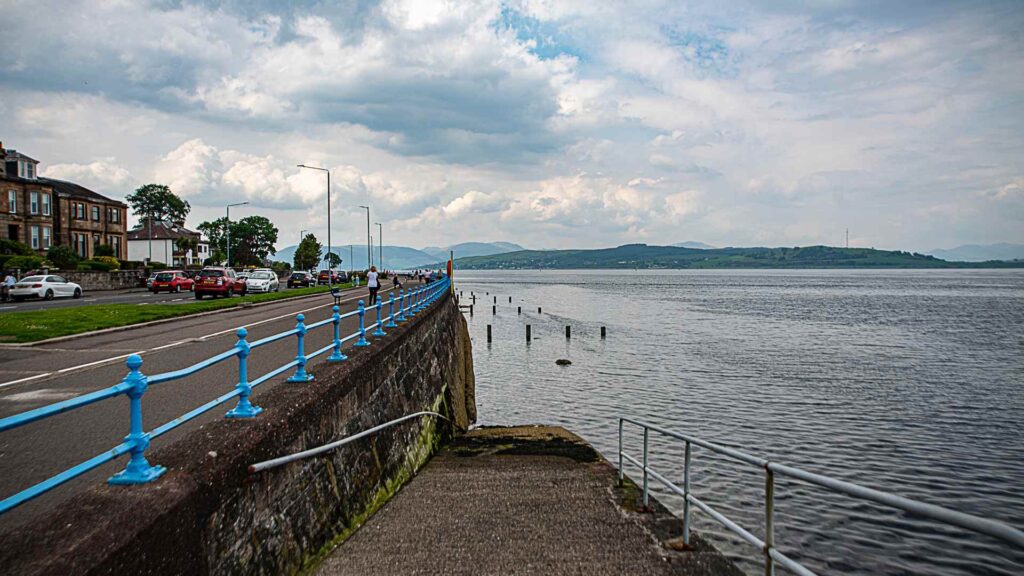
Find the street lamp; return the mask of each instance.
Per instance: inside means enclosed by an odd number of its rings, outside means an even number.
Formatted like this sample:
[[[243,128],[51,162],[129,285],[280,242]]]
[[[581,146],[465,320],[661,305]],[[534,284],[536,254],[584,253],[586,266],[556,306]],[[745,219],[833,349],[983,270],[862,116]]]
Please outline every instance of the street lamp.
[[[349,275],[351,276],[354,271],[353,250],[353,246],[354,245],[350,244],[350,266]]]
[[[238,203],[230,204],[226,205],[226,241],[227,261],[227,265],[230,269],[231,266],[230,253],[230,207],[235,206],[247,205],[248,201]]]
[[[300,163],[297,167],[322,171],[327,174],[327,236],[328,248],[327,253],[331,254],[331,218],[330,197],[331,193],[330,178],[330,171],[325,168],[305,165]],[[329,268],[334,269],[330,264],[330,259],[328,256]]]
[[[381,265],[381,271],[383,272],[384,269],[382,251],[383,246],[382,233],[382,224],[378,222],[374,224],[378,225],[378,238],[377,236],[378,243],[379,257],[378,261]]]
[[[372,251],[370,237],[370,206],[359,206],[366,210],[367,216],[367,238],[368,260],[368,270],[372,265]]]

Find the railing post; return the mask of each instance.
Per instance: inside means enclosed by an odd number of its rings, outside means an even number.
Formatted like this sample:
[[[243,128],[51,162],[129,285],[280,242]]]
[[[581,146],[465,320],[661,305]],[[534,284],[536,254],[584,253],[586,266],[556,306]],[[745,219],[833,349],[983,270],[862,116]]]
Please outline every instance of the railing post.
[[[770,553],[774,546],[774,472],[766,466],[765,469],[765,542],[764,550],[765,558],[765,576],[774,576],[774,562]]]
[[[341,362],[347,360],[347,356],[341,352],[340,327],[340,307],[336,305],[332,307],[333,313],[332,324],[333,322],[333,334],[334,346],[332,354],[327,360],[329,362]]]
[[[416,307],[418,295],[422,288],[417,288],[412,290],[409,298],[408,313],[408,317],[414,317],[417,311]]]
[[[376,328],[372,335],[375,337],[382,337],[387,335],[382,326],[382,298],[378,298],[375,305],[376,311]]]
[[[644,429],[643,442],[643,505],[645,510],[647,510],[649,506],[649,494],[648,471],[648,444],[649,430],[645,425]]]
[[[240,328],[236,331],[236,335],[239,339],[235,346],[238,351],[237,353],[239,360],[239,381],[236,387],[239,392],[239,401],[235,408],[226,413],[226,418],[251,418],[262,412],[262,408],[251,404],[249,399],[252,387],[249,383],[247,373],[247,358],[250,353],[250,347],[246,340],[247,332],[246,328]]]
[[[304,339],[306,332],[306,327],[304,323],[304,315],[300,313],[296,316],[297,322],[296,328],[297,332],[297,352],[296,361],[298,362],[295,374],[286,381],[291,383],[308,382],[314,380],[313,376],[305,371],[305,367],[307,362],[304,352]]]
[[[125,439],[131,444],[130,453],[130,460],[123,471],[116,474],[108,479],[108,484],[122,485],[147,483],[156,479],[167,471],[163,466],[152,466],[145,457],[145,450],[149,447],[150,439],[149,434],[143,431],[143,424],[141,400],[148,386],[148,379],[139,370],[142,364],[142,358],[138,355],[134,354],[129,356],[126,362],[130,372],[122,381],[131,386],[126,392],[130,400],[130,433]]]
[[[389,312],[388,321],[385,325],[385,327],[390,328],[397,328],[395,310],[395,298],[393,290],[390,294],[389,307]]]
[[[624,482],[623,455],[623,419],[619,417],[618,428],[618,484],[621,488]]]
[[[684,544],[690,545],[690,513],[691,505],[689,500],[690,490],[690,472],[691,450],[691,443],[688,441],[685,442],[684,461],[684,482],[683,486],[684,498],[683,521],[684,539]]]
[[[397,323],[402,323],[406,321],[404,304],[405,306],[405,299],[406,295],[404,289],[399,289],[399,312],[397,318]]]
[[[359,319],[359,340],[352,346],[359,347],[363,347],[371,345],[365,338],[365,309],[363,300],[358,300],[359,313],[358,311]]]

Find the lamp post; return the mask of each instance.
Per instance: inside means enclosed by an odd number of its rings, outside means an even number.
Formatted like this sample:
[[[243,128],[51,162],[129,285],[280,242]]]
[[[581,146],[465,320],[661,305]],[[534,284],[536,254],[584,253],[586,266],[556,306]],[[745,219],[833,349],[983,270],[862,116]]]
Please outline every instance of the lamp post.
[[[230,207],[235,206],[239,206],[248,204],[248,201],[238,203],[230,204],[226,205],[226,226],[225,224],[226,236],[227,265],[230,269],[231,266],[230,253]]]
[[[353,246],[354,245],[350,244],[350,266],[349,275],[351,276],[354,271],[353,252]]]
[[[377,238],[378,242],[378,246],[379,256],[378,261],[381,265],[381,270],[383,273],[384,269],[382,251],[383,247],[382,232],[382,224],[378,222],[374,224],[376,224],[378,228],[378,236]]]
[[[330,171],[325,168],[299,164],[298,167],[316,170],[325,172],[327,176],[327,254],[331,254],[331,213],[330,202],[331,198],[330,175]],[[332,269],[330,258],[328,257],[329,268]],[[333,276],[333,274],[329,274],[329,276]]]
[[[372,252],[370,236],[370,206],[359,206],[366,210],[367,216],[367,238],[368,260],[368,270],[372,265]]]

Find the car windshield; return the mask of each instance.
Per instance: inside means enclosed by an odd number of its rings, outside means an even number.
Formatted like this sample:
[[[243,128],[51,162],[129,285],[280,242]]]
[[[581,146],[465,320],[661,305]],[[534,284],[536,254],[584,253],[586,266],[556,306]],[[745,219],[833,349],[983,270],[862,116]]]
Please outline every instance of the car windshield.
[[[269,279],[273,278],[273,274],[266,272],[256,272],[249,277],[252,279]]]
[[[42,282],[44,278],[43,276],[30,276],[22,279],[21,282]]]
[[[204,270],[199,273],[199,277],[224,277],[224,272],[220,270]]]
[[[156,280],[161,281],[170,281],[174,276],[173,274],[169,273],[161,273],[156,276]]]
[[[291,277],[291,278],[296,279],[303,279],[307,276],[306,273],[293,273]]]

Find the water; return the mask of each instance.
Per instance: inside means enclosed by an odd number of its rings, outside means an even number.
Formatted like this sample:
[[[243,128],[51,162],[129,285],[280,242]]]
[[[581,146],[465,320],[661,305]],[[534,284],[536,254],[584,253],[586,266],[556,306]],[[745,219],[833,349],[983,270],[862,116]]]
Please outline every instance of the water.
[[[1024,270],[889,271],[850,270],[722,271],[466,271],[456,275],[466,305],[471,290],[479,297],[469,325],[473,339],[480,424],[553,423],[574,430],[615,462],[618,414],[631,415],[788,464],[974,514],[985,515],[1024,529]],[[776,543],[782,551],[820,573],[871,574],[1023,574],[1024,554],[1001,542],[790,481],[776,480]],[[692,483],[695,494],[763,539],[763,471],[695,449]],[[697,515],[695,525],[750,574],[763,573],[760,554],[706,516]],[[681,484],[682,445],[651,435],[652,465]],[[627,428],[626,448],[640,457],[642,433]],[[658,489],[658,498],[678,511],[682,500]],[[531,324],[535,341],[525,345],[525,324]],[[486,344],[486,324],[493,324],[494,343]],[[608,326],[608,340],[600,341],[599,326]],[[570,358],[572,366],[555,366],[557,358]],[[492,297],[498,295],[498,314],[492,317]],[[565,341],[564,325],[572,326],[572,340]]]

